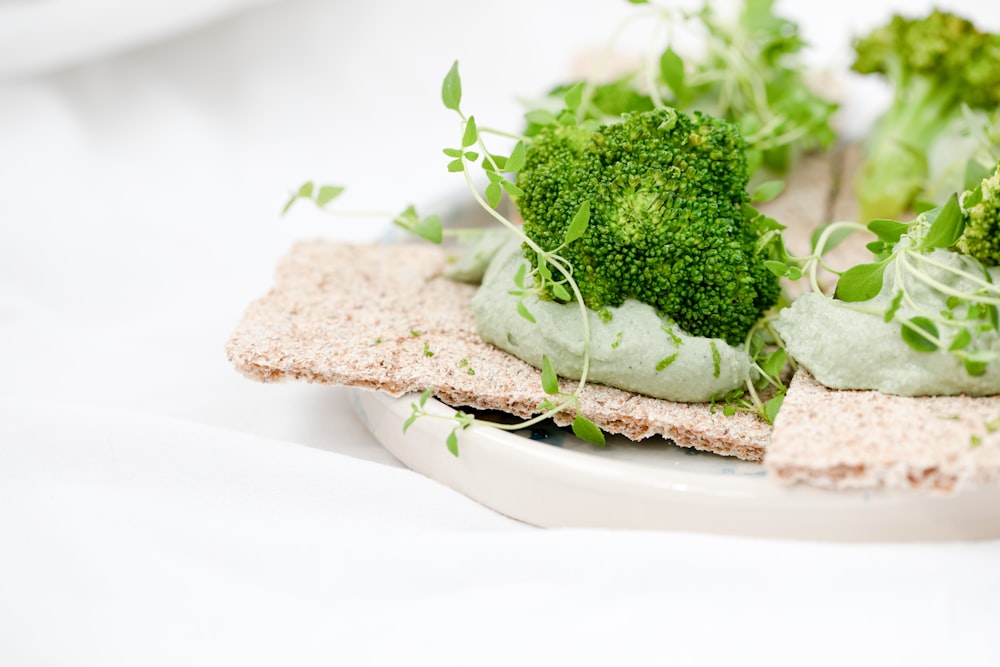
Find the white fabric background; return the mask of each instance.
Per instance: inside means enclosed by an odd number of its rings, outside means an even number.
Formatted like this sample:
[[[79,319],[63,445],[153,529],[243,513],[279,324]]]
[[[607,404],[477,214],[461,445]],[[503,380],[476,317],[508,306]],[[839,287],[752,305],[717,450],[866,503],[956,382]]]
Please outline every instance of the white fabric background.
[[[517,127],[517,96],[538,93],[573,67],[574,54],[603,45],[609,26],[631,11],[625,1],[391,2],[149,2],[146,15],[134,3],[27,1],[0,3],[0,475],[0,665],[242,665],[771,664],[1000,664],[1000,544],[831,545],[661,533],[533,529],[502,517],[401,467],[363,430],[342,390],[304,385],[257,385],[231,370],[222,347],[247,303],[268,289],[275,263],[293,241],[316,236],[370,241],[385,234],[387,223],[331,220],[302,207],[286,220],[277,217],[288,191],[307,179],[348,184],[345,207],[396,210],[413,201],[429,210],[460,191],[439,150],[454,141],[455,121],[439,103],[439,83],[454,58],[461,61],[467,107],[484,124]],[[824,6],[787,2],[781,7],[801,20],[816,62],[845,63],[847,35],[886,16],[888,3],[851,1]],[[849,123],[867,117],[879,99],[877,87],[853,83]],[[950,4],[1000,30],[1000,11],[969,0]]]

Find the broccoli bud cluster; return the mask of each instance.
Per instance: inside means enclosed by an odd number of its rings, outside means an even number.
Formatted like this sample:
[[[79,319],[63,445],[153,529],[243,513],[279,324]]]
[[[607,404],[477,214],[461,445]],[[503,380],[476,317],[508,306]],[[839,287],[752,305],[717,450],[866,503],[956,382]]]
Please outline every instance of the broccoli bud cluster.
[[[978,201],[964,211],[966,218],[964,230],[956,245],[956,249],[975,258],[987,266],[1000,266],[1000,162],[996,169],[992,176],[985,178],[976,189]],[[973,191],[968,191],[963,194],[963,203],[971,200]]]
[[[691,335],[718,338],[739,345],[764,312],[777,302],[780,290],[777,278],[763,265],[767,257],[755,248],[760,233],[744,215],[748,178],[745,143],[734,124],[696,112],[690,116],[669,107],[625,116],[621,122],[594,128],[580,125],[552,126],[537,134],[529,148],[517,184],[523,193],[517,199],[526,234],[548,252],[561,247],[571,220],[584,201],[589,202],[591,215],[585,235],[558,251],[571,266],[585,304],[594,311],[632,299],[650,304]],[[525,253],[531,262],[538,262],[534,252]]]
[[[863,216],[868,219],[896,217],[912,207],[926,183],[929,172],[928,154],[935,141],[948,136],[946,131],[963,117],[963,105],[990,114],[1000,107],[1000,36],[978,29],[971,21],[947,12],[936,10],[924,17],[908,18],[896,14],[886,25],[875,29],[855,42],[856,59],[851,68],[858,73],[882,75],[893,89],[893,100],[867,139],[862,175],[857,185]]]

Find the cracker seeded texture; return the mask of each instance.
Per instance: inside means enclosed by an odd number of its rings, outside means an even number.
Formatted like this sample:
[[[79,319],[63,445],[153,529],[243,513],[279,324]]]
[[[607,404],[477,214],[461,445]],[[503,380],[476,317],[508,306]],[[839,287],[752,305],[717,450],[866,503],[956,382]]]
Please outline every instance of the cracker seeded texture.
[[[289,379],[383,391],[395,397],[434,386],[436,396],[449,405],[502,411],[525,417],[537,414],[536,406],[547,398],[541,388],[541,372],[478,338],[469,302],[477,287],[449,281],[441,275],[446,265],[446,252],[431,244],[357,245],[318,241],[297,244],[279,266],[275,288],[250,306],[227,345],[232,364],[249,377],[266,382]],[[579,402],[583,413],[606,432],[619,433],[634,440],[663,435],[679,445],[760,462],[770,435],[770,425],[747,412],[728,417],[706,404],[682,404],[647,397],[601,385],[587,385]],[[555,421],[563,426],[572,422],[573,412],[559,414]],[[563,391],[574,391],[576,382],[562,382]]]
[[[819,384],[805,370],[800,370],[792,381],[775,425],[765,464],[767,471],[784,482],[801,482],[834,489],[862,488],[907,489],[947,493],[967,488],[1000,484],[1000,407],[1000,397],[900,397],[871,391],[831,390]]]
[[[229,357],[239,370],[258,381],[296,379],[382,391],[397,396],[435,386],[439,397],[449,405],[500,410],[527,417],[544,398],[539,371],[479,339],[469,305],[476,287],[442,279],[445,251],[434,245],[356,246],[318,241],[297,245],[279,266],[275,288],[250,306],[228,344]],[[802,370],[791,383],[774,428],[745,412],[728,418],[702,404],[677,404],[598,385],[588,385],[580,401],[584,413],[605,430],[637,440],[660,435],[680,445],[756,461],[763,458],[770,477],[782,483],[802,483],[833,489],[902,489],[946,493],[1000,482],[1000,397],[897,397],[870,391],[834,391],[820,385]],[[787,241],[796,253],[807,252],[810,232],[826,221],[857,218],[853,180],[858,161],[856,151],[848,150],[829,159],[807,157],[787,179],[785,194],[759,208],[788,226]],[[835,266],[846,267],[868,258],[861,241],[848,241],[834,251]],[[559,424],[569,424],[572,413],[559,416]],[[577,383],[566,382],[562,389],[572,392]]]

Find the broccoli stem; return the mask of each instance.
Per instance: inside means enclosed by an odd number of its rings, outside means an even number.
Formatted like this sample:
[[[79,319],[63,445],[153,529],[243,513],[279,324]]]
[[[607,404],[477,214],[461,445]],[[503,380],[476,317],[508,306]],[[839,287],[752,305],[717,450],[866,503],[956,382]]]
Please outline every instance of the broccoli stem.
[[[863,219],[895,218],[909,210],[924,187],[928,174],[927,154],[933,142],[954,118],[960,107],[960,98],[956,91],[923,77],[915,77],[905,86],[897,86],[897,90],[905,90],[907,94],[898,96],[878,122],[865,148],[865,163],[857,188]]]

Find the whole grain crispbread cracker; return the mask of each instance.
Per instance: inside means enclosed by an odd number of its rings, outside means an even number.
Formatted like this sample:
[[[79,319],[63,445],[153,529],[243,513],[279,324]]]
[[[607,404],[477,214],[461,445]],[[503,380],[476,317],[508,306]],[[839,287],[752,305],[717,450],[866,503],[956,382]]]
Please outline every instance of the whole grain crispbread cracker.
[[[444,249],[429,244],[353,245],[324,241],[298,243],[278,267],[276,286],[264,297],[251,304],[226,347],[232,363],[247,376],[264,382],[291,379],[384,391],[396,397],[433,386],[435,395],[448,405],[502,411],[525,417],[539,413],[537,407],[545,398],[538,370],[479,339],[469,303],[477,287],[452,281],[441,276],[448,259]],[[648,397],[592,383],[584,389],[579,409],[603,430],[637,440],[660,435],[682,446],[760,462],[770,436],[770,425],[747,412],[728,416],[706,404],[683,404]],[[561,426],[571,422],[574,414],[561,414],[555,419]],[[563,389],[572,391],[577,383],[564,380]]]
[[[397,396],[431,387],[446,404],[531,416],[544,398],[539,371],[479,339],[469,304],[476,287],[443,279],[446,252],[429,244],[354,246],[317,240],[297,245],[278,267],[276,287],[251,305],[228,343],[229,358],[245,375],[264,381],[296,379],[383,391]],[[775,480],[830,488],[909,489],[948,492],[976,486],[1000,484],[1000,428],[1000,397],[897,397],[870,391],[827,390],[801,369],[792,382],[774,428],[745,412],[727,417],[703,404],[678,404],[598,385],[588,385],[580,402],[583,412],[605,430],[635,440],[661,435],[685,446],[759,462],[767,454],[765,466]],[[828,158],[806,158],[788,178],[785,194],[759,208],[788,226],[787,242],[796,254],[808,252],[809,234],[823,222],[856,218],[853,181],[859,158],[856,150],[848,149]],[[833,266],[849,266],[869,258],[861,237],[836,248]],[[567,425],[574,415],[564,413],[556,421]],[[564,382],[563,389],[572,390],[576,383]]]
[[[799,369],[791,384],[775,424],[765,462],[766,470],[780,480],[837,489],[871,488],[927,490],[946,493],[978,486],[1000,484],[1000,396],[978,397],[957,396],[905,397],[883,394],[875,391],[831,390],[819,384],[807,371]]]

